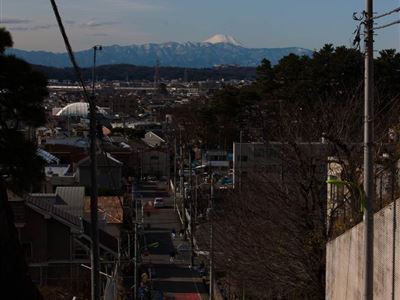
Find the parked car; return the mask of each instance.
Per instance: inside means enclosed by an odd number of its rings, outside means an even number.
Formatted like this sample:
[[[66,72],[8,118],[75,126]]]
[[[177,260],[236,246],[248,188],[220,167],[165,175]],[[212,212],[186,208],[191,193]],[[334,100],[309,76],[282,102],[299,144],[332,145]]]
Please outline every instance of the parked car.
[[[159,208],[164,207],[165,203],[164,205],[164,199],[162,198],[155,198],[153,204],[153,205],[155,208]]]

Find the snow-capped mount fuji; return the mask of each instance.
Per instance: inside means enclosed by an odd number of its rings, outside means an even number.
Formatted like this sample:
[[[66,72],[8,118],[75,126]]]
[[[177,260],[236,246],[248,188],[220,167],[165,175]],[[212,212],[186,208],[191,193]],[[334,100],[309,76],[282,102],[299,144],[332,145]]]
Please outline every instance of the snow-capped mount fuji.
[[[247,48],[243,46],[234,38],[228,35],[217,34],[202,42],[189,42],[181,43],[175,42],[159,43],[161,44],[152,43],[137,45],[122,46],[118,45],[104,46],[102,51],[98,53],[98,59],[97,61],[99,65],[121,64],[129,64],[143,66],[154,66],[158,58],[161,66],[187,67],[194,68],[206,68],[218,65],[232,65],[249,66],[253,67],[259,65],[263,58],[270,60],[272,64],[276,64],[282,58],[292,53],[301,56],[305,55],[308,56],[312,55],[312,51],[304,48],[293,47],[285,48]],[[7,49],[7,53],[15,55],[33,64],[56,67],[71,67],[67,53],[57,53],[42,51],[30,51],[15,49]],[[81,67],[90,67],[92,64],[92,49],[75,52],[75,56],[78,62]]]
[[[228,35],[221,34],[217,34],[203,41],[203,43],[207,43],[216,44],[222,43],[231,44],[237,46],[241,46],[243,45],[239,42],[233,37]]]

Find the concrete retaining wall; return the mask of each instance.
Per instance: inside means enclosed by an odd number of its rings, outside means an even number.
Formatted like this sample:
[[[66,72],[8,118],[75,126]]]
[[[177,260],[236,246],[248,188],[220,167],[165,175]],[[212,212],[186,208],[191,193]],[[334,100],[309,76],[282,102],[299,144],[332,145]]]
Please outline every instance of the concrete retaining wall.
[[[363,223],[360,223],[342,235],[331,241],[327,245],[326,300],[358,300],[362,298],[363,276]],[[383,209],[374,215],[374,299],[400,299],[400,228],[399,224],[400,216],[400,201],[398,200]]]

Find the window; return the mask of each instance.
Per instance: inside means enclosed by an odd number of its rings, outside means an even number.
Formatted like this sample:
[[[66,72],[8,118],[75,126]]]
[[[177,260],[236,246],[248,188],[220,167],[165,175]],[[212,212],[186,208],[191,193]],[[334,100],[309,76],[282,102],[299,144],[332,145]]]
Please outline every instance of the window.
[[[22,245],[21,245],[26,258],[32,258],[32,243],[30,242],[25,242],[27,243],[22,243]]]
[[[153,160],[159,160],[159,157],[157,156],[151,156],[150,159]]]

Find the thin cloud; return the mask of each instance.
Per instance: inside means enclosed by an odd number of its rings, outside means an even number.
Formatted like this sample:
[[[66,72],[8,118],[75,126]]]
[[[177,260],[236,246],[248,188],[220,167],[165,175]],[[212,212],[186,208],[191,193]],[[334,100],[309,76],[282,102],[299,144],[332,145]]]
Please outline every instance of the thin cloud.
[[[118,22],[109,21],[97,22],[93,20],[87,22],[82,24],[83,27],[91,28],[95,28],[103,26],[119,24]]]
[[[103,37],[108,36],[110,35],[106,33],[105,33],[94,33],[90,35],[95,36]]]
[[[31,29],[28,27],[10,27],[9,30],[14,31],[27,31]]]
[[[159,5],[151,4],[144,2],[146,1],[128,0],[105,0],[105,1],[113,4],[114,5],[121,5],[133,10],[140,11],[153,11],[157,10],[164,9],[164,7]]]
[[[54,24],[46,24],[44,25],[36,25],[31,27],[31,31],[32,30],[47,29],[52,28],[57,26]]]
[[[4,18],[0,19],[0,24],[27,24],[32,22],[32,20],[25,19],[13,18]]]
[[[43,24],[43,25],[25,26],[23,26],[11,27],[10,30],[15,31],[26,31],[43,30],[52,28],[56,26],[55,24]]]

